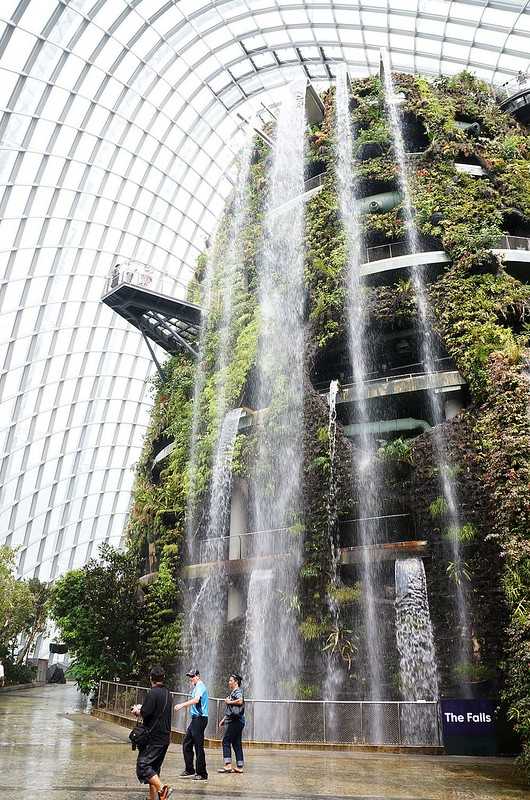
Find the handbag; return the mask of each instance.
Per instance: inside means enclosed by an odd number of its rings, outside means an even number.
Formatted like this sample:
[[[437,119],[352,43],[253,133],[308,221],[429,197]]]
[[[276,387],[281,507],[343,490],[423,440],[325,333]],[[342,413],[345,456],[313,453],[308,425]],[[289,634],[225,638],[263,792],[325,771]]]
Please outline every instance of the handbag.
[[[141,749],[145,747],[148,743],[150,735],[162,717],[166,709],[169,695],[169,690],[167,690],[166,699],[162,710],[153,724],[149,728],[142,723],[137,723],[135,727],[130,732],[128,737],[131,742],[132,750]]]

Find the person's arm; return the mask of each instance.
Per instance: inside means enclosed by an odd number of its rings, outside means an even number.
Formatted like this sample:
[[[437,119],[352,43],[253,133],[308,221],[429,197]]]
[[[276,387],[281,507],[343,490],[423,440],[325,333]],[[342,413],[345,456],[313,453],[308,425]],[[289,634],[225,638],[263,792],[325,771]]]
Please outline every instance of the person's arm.
[[[232,699],[229,697],[225,699],[225,703],[228,705],[235,705],[239,706],[243,705],[243,701],[244,702],[242,698]]]
[[[155,708],[155,704],[152,693],[150,691],[145,699],[143,704],[137,704],[132,707],[131,712],[137,717],[141,716],[144,720],[153,712]]]
[[[200,702],[201,696],[200,694],[195,695],[195,692],[194,696],[189,700],[179,704],[175,705],[175,711],[178,711],[182,709],[196,705]]]
[[[229,697],[225,699],[226,705],[233,705],[242,706],[244,702],[243,697],[242,691],[240,689],[236,689]]]

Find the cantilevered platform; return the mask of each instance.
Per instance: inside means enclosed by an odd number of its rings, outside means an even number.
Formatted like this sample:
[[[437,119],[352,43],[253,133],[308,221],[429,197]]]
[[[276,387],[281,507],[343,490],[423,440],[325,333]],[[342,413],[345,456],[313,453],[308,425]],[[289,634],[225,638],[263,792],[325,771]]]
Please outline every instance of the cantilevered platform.
[[[511,114],[524,124],[530,123],[530,75],[521,73],[517,77],[509,81],[497,89],[497,94],[501,108],[505,111]]]
[[[160,291],[160,280],[153,281],[152,273],[141,273],[127,264],[116,267],[107,281],[102,301],[129,323],[138,329],[145,338],[158,345],[170,354],[185,351],[197,357],[197,342],[201,319],[201,308],[184,300],[178,299]]]

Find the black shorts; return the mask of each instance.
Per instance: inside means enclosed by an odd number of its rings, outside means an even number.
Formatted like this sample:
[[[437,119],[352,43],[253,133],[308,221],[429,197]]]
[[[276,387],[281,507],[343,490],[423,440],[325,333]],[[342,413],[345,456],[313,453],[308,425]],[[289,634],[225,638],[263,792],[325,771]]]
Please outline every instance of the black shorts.
[[[138,780],[142,783],[146,784],[156,775],[160,775],[161,768],[169,745],[167,744],[148,743],[145,748],[139,749],[136,766],[136,772]]]

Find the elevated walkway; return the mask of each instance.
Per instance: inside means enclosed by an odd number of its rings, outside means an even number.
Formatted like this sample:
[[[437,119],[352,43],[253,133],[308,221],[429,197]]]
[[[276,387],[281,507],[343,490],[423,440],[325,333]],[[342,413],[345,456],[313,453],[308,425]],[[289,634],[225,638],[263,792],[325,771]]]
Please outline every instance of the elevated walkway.
[[[186,289],[168,276],[145,268],[132,262],[127,262],[116,266],[107,280],[102,298],[104,303],[142,333],[154,358],[150,341],[171,354],[185,351],[197,358],[197,343],[201,319],[201,307],[172,296],[177,288]]]
[[[213,571],[221,571],[228,576],[246,575],[257,569],[269,569],[289,560],[293,549],[293,535],[285,528],[283,531],[270,533],[283,533],[282,538],[272,537],[270,544],[270,552],[263,555],[248,555],[251,548],[247,546],[248,537],[255,537],[254,533],[241,536],[224,537],[199,543],[203,545],[207,543],[207,547],[199,550],[198,562],[184,567],[182,571],[183,577],[189,580],[204,579]],[[430,556],[428,541],[420,540],[403,541],[340,548],[339,563],[343,566],[361,564],[367,556],[373,561],[395,561],[402,558],[415,557],[425,558]]]
[[[360,385],[353,384],[341,386],[336,400],[337,404],[353,403],[363,399],[372,399],[407,393],[434,390],[438,392],[448,392],[461,390],[466,384],[464,379],[456,369],[431,373],[420,372],[413,374],[376,378],[367,381]],[[322,392],[322,397],[327,397],[328,392]]]
[[[408,245],[404,242],[395,242],[383,245],[370,247],[365,250],[365,260],[360,269],[361,275],[371,284],[392,283],[403,277],[405,272],[411,267],[438,267],[438,272],[442,271],[446,264],[450,263],[450,259],[446,252],[436,248],[428,243],[424,244],[421,251],[413,254],[408,251]],[[508,272],[521,280],[530,280],[530,238],[525,237],[505,235],[499,239],[492,251],[502,259]]]

